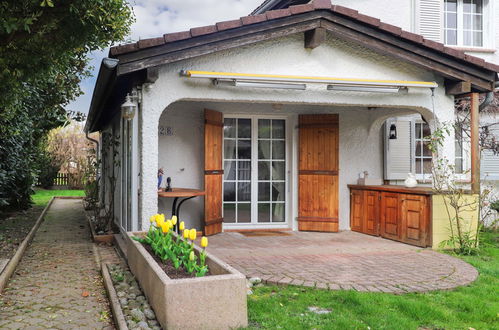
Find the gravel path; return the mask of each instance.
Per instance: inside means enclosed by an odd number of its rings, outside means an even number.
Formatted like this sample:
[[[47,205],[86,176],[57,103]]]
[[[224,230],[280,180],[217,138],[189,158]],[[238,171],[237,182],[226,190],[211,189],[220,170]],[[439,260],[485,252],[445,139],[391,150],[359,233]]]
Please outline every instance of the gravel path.
[[[27,250],[10,281],[0,298],[0,328],[11,329],[112,329],[112,318],[95,255],[97,250],[91,240],[81,201],[68,199],[56,199],[49,210],[32,243]]]

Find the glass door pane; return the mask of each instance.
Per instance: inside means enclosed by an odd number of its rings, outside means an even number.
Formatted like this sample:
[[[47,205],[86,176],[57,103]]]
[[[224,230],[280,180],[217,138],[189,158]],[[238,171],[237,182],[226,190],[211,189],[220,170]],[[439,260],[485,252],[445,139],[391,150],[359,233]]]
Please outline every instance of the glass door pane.
[[[251,222],[251,155],[252,151],[251,140],[251,119],[241,118],[224,118],[224,168],[223,203],[224,223],[247,223]]]
[[[285,222],[285,170],[286,166],[285,159],[285,121],[274,119],[258,119],[258,174],[257,178],[258,184],[258,204],[257,223],[272,223]]]

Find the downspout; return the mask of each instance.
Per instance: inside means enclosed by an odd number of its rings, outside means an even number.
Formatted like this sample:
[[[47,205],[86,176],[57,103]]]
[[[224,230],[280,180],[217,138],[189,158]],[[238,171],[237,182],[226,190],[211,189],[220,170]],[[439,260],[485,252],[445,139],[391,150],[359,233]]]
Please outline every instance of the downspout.
[[[487,93],[485,98],[479,106],[479,111],[480,111],[484,110],[487,106],[491,104],[491,103],[494,99],[494,91],[492,91]],[[495,89],[499,88],[499,81],[496,81],[494,84],[494,89]]]

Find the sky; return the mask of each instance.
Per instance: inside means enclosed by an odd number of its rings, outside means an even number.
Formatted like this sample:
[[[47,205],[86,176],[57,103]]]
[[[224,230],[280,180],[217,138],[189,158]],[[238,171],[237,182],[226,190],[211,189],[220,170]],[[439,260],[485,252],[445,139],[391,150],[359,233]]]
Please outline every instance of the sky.
[[[209,25],[222,21],[235,19],[247,15],[265,0],[136,0],[129,3],[132,5],[136,20],[131,29],[131,34],[125,39],[135,41],[142,39],[161,36],[166,33],[184,31],[194,27]],[[109,48],[100,51],[96,51],[90,54],[90,59],[89,67],[92,73],[92,77],[86,79],[81,82],[81,88],[84,94],[66,106],[67,110],[79,111],[84,113],[88,112],[97,74],[100,66],[101,60],[108,55]]]

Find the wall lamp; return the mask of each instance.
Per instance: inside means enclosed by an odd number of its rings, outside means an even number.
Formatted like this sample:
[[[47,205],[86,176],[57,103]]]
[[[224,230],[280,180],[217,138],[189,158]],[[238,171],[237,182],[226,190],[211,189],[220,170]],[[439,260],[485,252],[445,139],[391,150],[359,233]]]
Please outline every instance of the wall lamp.
[[[390,126],[389,133],[389,139],[394,140],[392,139],[397,139],[397,132],[396,125],[392,123]]]
[[[121,106],[121,114],[123,118],[130,121],[134,118],[137,108],[137,104],[134,102],[139,100],[139,97],[136,91],[133,91],[132,94],[128,93],[127,94],[125,100],[125,101]]]
[[[408,87],[419,88],[435,88],[439,86],[436,82],[418,81],[386,80],[368,79],[346,78],[320,77],[312,76],[280,75],[241,73],[182,70],[179,75],[189,78],[204,78],[213,79],[216,85],[223,81],[232,86],[266,88],[297,89],[302,90],[306,89],[306,84],[312,83],[319,84],[327,84],[327,90],[334,90],[393,93],[406,92]]]

